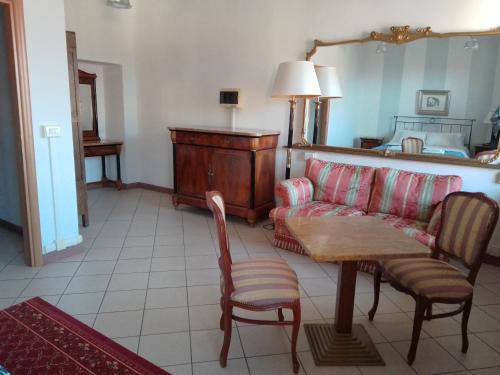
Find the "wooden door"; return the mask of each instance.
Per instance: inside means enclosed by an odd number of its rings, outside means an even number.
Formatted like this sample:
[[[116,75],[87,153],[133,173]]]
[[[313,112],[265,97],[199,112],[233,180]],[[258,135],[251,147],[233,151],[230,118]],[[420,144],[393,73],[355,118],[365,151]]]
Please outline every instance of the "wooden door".
[[[210,158],[211,148],[209,147],[181,144],[176,144],[176,161],[175,163],[178,194],[180,194],[205,199],[205,192],[210,190],[211,181],[210,168]]]
[[[249,207],[250,203],[252,180],[251,152],[247,151],[224,149],[214,149],[212,156],[212,171],[213,175],[211,189],[221,191],[226,203],[244,207]]]
[[[68,64],[69,77],[70,95],[72,123],[75,168],[75,172],[77,192],[77,196],[78,214],[81,215],[83,227],[89,225],[88,211],[87,192],[85,177],[85,167],[83,147],[83,136],[80,130],[78,118],[79,104],[79,84],[76,41],[76,36],[74,32],[66,32]]]

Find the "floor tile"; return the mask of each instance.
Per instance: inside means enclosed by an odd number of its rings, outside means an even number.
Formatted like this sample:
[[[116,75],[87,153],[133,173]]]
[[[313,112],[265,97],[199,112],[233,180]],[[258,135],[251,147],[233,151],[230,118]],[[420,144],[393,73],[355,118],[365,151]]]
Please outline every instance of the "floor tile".
[[[124,245],[125,248],[130,247],[153,247],[155,241],[154,240],[154,236],[141,236],[139,237],[127,236],[125,240]]]
[[[132,291],[120,291],[108,292],[107,291],[101,306],[100,312],[113,312],[117,311],[138,310],[142,310],[144,306],[146,294],[146,290],[134,290]]]
[[[313,357],[311,352],[307,351],[298,354],[301,363],[307,374],[308,375],[331,375],[333,372],[337,375],[361,375],[361,373],[357,367],[348,367],[336,366],[332,372],[333,367],[319,367],[315,365]]]
[[[82,315],[77,314],[72,316],[81,322],[89,326],[89,327],[93,327],[94,322],[97,315],[98,314],[80,314]]]
[[[191,340],[192,356],[193,362],[197,362],[214,361],[219,359],[220,351],[222,347],[224,334],[219,328],[214,330],[196,331],[191,331]],[[243,357],[243,353],[240,341],[236,330],[233,329],[229,351],[228,358],[239,358]]]
[[[185,257],[167,257],[165,258],[153,258],[151,264],[151,272],[170,271],[185,271]]]
[[[278,355],[264,356],[249,358],[247,360],[251,375],[262,375],[293,374],[293,367],[291,357],[291,355],[287,354]],[[301,366],[298,374],[305,374]]]
[[[420,338],[415,360],[412,366],[415,371],[420,374],[435,374],[461,371],[465,369],[465,368],[434,340],[430,338],[424,339]],[[408,350],[410,345],[410,341],[401,341],[392,343],[393,347],[406,359]]]
[[[71,281],[65,291],[66,294],[79,293],[93,292],[106,291],[111,275],[90,275],[88,276],[75,276]]]
[[[114,273],[122,273],[145,272],[150,272],[151,259],[147,258],[147,259],[119,259],[114,270]]]
[[[185,287],[177,287],[174,288],[148,289],[147,293],[146,302],[146,309],[156,308],[177,307],[187,306],[187,292]]]
[[[49,295],[62,294],[69,283],[72,277],[56,277],[54,278],[47,278],[33,279],[22,293],[21,296],[32,296]],[[0,295],[5,295],[1,290],[0,290]],[[0,282],[0,288],[4,282]],[[23,282],[27,280],[25,280],[18,280]]]
[[[291,351],[291,345],[287,335],[282,327],[272,326],[242,326],[238,328],[245,353],[246,356],[254,356],[287,353]]]
[[[191,354],[189,336],[189,332],[184,332],[180,333],[175,333],[141,336],[138,351],[139,355],[159,366],[169,366],[187,363],[191,361]]]
[[[69,276],[73,276],[80,265],[80,262],[67,262],[65,263],[53,263],[47,264],[43,267],[40,270],[35,277],[37,278],[48,277],[56,277]]]
[[[192,375],[192,368],[191,364],[184,364],[182,365],[168,366],[164,366],[163,369],[164,369],[172,375]]]
[[[491,348],[478,338],[473,335],[469,335],[469,348],[467,353],[463,354],[461,351],[461,347],[462,341],[461,336],[450,336],[437,338],[436,341],[442,346],[465,367],[468,369],[475,369],[479,368],[500,366],[500,354]]]
[[[177,307],[173,308],[157,309],[145,310],[141,334],[144,335],[177,332],[181,332],[189,330],[188,310],[187,307]]]
[[[380,343],[375,346],[385,362],[385,366],[360,366],[359,368],[363,375],[386,375],[390,374],[405,375],[414,375],[416,374],[415,370],[408,365],[406,361],[406,352],[403,356],[397,351],[388,343]]]
[[[114,237],[97,237],[94,242],[92,249],[99,248],[120,248],[123,246],[125,239],[124,237],[112,236]]]
[[[143,311],[125,311],[123,312],[101,313],[98,314],[94,324],[94,329],[111,338],[138,336],[140,335],[142,318],[143,318]]]
[[[30,279],[34,277],[38,272],[42,268],[38,267],[28,267],[24,265],[18,265],[12,264],[14,265],[6,265],[5,268],[1,268],[0,276],[0,280],[26,279]]]
[[[187,288],[188,292],[189,306],[198,305],[215,304],[219,303],[220,298],[221,294],[219,285],[200,285],[198,286],[190,286]]]
[[[0,295],[2,298],[17,297],[26,287],[30,283],[31,279],[22,279],[20,280],[14,280],[0,281]]]
[[[116,273],[112,275],[107,291],[120,291],[140,289],[147,289],[148,283],[149,273],[128,273],[130,274],[122,273]]]
[[[116,342],[127,349],[137,354],[139,342],[139,336],[135,336],[135,337],[114,338],[115,343]]]
[[[247,366],[245,359],[231,359],[227,361],[227,367],[222,369],[218,361],[206,362],[193,364],[193,375],[242,375],[249,374]]]
[[[95,293],[90,293],[68,294],[63,295],[59,301],[57,307],[68,313],[72,315],[79,314],[86,314],[97,313],[104,295],[104,292],[97,292]]]
[[[320,278],[306,278],[300,280],[300,284],[305,291],[309,297],[331,295],[336,293],[337,286],[335,282],[334,282],[328,277],[324,277]]]
[[[156,288],[179,287],[186,286],[186,280],[185,271],[165,271],[163,272],[151,272],[149,280],[149,288]]]
[[[153,246],[151,245],[152,246],[132,247],[124,247],[121,252],[119,258],[120,259],[132,259],[147,258],[151,258],[153,253]]]
[[[116,264],[116,261],[86,261],[82,262],[76,274],[77,276],[88,275],[104,275],[111,274]]]
[[[121,251],[121,247],[115,247],[107,248],[95,247],[88,251],[84,259],[86,261],[97,261],[110,260],[114,260],[118,259]]]
[[[486,343],[498,352],[500,353],[500,331],[493,331],[491,332],[477,333],[476,336]]]
[[[373,325],[378,329],[387,340],[391,341],[395,341],[410,340],[411,338],[413,326],[413,320],[409,318],[406,314],[402,313],[392,313],[390,314],[376,314],[373,321]],[[426,331],[422,331],[420,337],[422,338],[427,337]]]
[[[198,270],[186,270],[187,276],[187,280],[188,286],[201,285],[220,284],[220,273],[219,269],[200,269]]]

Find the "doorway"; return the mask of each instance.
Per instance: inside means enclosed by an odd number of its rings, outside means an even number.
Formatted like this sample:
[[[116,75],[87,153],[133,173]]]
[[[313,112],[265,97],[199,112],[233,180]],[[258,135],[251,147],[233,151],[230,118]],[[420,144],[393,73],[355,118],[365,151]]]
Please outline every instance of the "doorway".
[[[10,261],[11,256],[24,255],[25,263],[30,266],[42,266],[43,262],[40,233],[40,228],[32,129],[25,41],[22,0],[0,0],[0,187],[0,268]]]

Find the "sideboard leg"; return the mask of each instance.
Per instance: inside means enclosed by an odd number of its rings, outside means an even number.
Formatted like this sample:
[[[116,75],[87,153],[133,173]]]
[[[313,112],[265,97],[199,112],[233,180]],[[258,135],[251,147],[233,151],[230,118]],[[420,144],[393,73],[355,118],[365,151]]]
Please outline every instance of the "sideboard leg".
[[[247,222],[250,227],[255,227],[256,221],[256,219],[252,218],[247,218]]]

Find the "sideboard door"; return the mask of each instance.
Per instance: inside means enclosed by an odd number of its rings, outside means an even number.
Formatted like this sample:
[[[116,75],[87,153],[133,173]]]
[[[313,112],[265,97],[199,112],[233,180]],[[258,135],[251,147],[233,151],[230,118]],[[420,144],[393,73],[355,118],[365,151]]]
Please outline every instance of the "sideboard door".
[[[211,188],[219,191],[223,194],[225,202],[229,204],[244,207],[249,207],[251,194],[251,175],[252,171],[251,152],[228,149],[214,149],[212,156],[212,168],[213,176]]]
[[[211,151],[209,147],[182,144],[178,144],[176,148],[176,174],[178,190],[177,193],[200,198],[205,199],[205,192],[209,190],[210,184],[210,176],[209,172],[210,160],[210,155]]]

